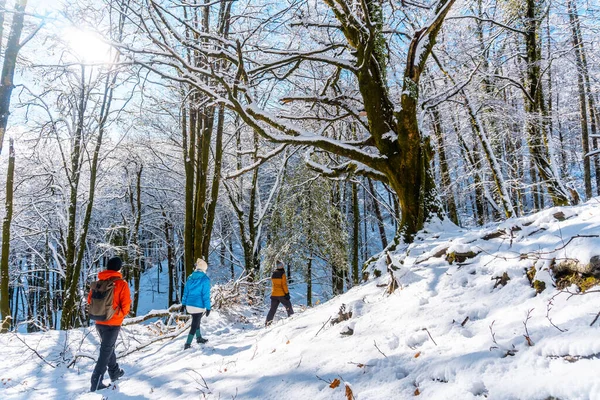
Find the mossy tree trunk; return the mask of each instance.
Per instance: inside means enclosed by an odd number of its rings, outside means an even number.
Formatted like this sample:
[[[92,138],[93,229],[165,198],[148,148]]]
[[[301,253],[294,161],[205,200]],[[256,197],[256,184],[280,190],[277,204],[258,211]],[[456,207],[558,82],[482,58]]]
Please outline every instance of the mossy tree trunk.
[[[9,147],[9,159],[6,185],[5,216],[3,220],[2,231],[2,246],[0,256],[0,310],[1,322],[0,333],[6,333],[10,329],[11,323],[9,280],[10,279],[9,270],[10,229],[11,225],[13,210],[13,198],[14,178],[15,158],[13,142],[11,137]]]
[[[164,77],[188,84],[200,93],[236,112],[246,124],[268,140],[279,143],[306,146],[336,155],[348,161],[323,170],[328,175],[356,174],[370,177],[387,183],[396,194],[402,211],[398,234],[408,243],[429,218],[442,215],[430,164],[432,154],[429,140],[421,134],[417,118],[420,78],[443,23],[455,0],[441,0],[432,8],[429,23],[414,33],[409,46],[403,76],[400,104],[389,94],[386,70],[387,52],[382,7],[380,0],[367,0],[355,4],[345,0],[324,0],[337,22],[336,26],[322,28],[339,30],[343,35],[352,61],[339,63],[332,55],[339,47],[339,43],[332,43],[323,50],[311,54],[298,50],[281,55],[281,59],[258,66],[245,65],[249,59],[241,42],[226,41],[207,35],[195,41],[175,31],[174,24],[164,22],[178,18],[155,5],[148,9],[140,9],[137,16],[143,19],[147,17],[145,13],[151,13],[154,25],[165,31],[170,31],[178,46],[157,44],[161,49],[160,54],[150,49],[137,52],[137,60],[144,54],[153,60],[143,65]],[[262,109],[253,97],[255,93],[250,89],[271,73],[280,77],[281,69],[291,67],[282,79],[300,70],[299,66],[305,62],[314,62],[352,75],[356,78],[366,120],[354,114],[354,120],[364,127],[362,134],[368,136],[359,142],[332,138],[320,133],[309,135],[287,120]],[[218,69],[200,68],[180,56],[179,45],[218,64],[225,62],[233,68],[222,74]],[[279,99],[285,102],[296,101],[322,103],[323,95],[313,99],[303,98]],[[155,67],[160,63],[177,69],[176,77]],[[345,107],[349,104],[334,104],[332,99],[328,105]]]

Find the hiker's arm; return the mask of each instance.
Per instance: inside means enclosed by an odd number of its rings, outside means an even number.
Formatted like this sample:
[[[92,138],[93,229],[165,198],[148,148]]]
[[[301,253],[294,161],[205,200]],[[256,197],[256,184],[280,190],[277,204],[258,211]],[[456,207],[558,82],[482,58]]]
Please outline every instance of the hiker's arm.
[[[130,313],[131,299],[130,290],[128,284],[124,281],[125,284],[120,296],[120,302],[121,312],[122,312],[124,316],[126,316]]]
[[[287,283],[287,279],[285,274],[283,274],[282,277],[282,285],[284,292],[285,295],[289,294],[289,291]]]
[[[210,310],[211,308],[210,289],[210,280],[208,280],[208,282],[204,285],[203,296],[203,301],[206,310]]]
[[[184,287],[184,291],[181,302],[182,306],[186,306],[188,304],[186,304],[189,291],[189,287],[190,285],[186,282],[185,286]]]

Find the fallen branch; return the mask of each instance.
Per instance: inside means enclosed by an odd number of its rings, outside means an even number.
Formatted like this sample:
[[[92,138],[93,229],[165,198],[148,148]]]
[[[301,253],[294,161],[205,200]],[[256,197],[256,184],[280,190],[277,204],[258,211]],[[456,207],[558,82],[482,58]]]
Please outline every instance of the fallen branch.
[[[137,346],[130,350],[125,351],[121,352],[116,355],[117,359],[127,356],[134,352],[142,349],[154,343],[167,339],[175,338],[188,329],[191,323],[188,321],[183,327],[173,332],[159,337]]]
[[[587,359],[597,359],[600,355],[600,353],[594,353],[596,354],[585,355],[587,356],[575,355],[563,355],[565,356],[551,355],[547,356],[548,358],[553,359],[563,359],[568,362],[573,363],[580,360]]]
[[[593,326],[596,321],[600,318],[600,312],[599,312],[594,319],[590,325],[591,326]]]
[[[331,315],[327,321],[326,321],[315,335],[315,338],[320,332],[327,324],[331,319],[332,318]]]
[[[153,318],[159,318],[171,316],[174,313],[182,309],[182,304],[175,304],[165,310],[151,310],[147,315],[137,317],[129,318],[124,319],[122,326],[137,324]],[[177,317],[180,319],[188,319],[191,317],[188,315],[184,315],[182,314]]]
[[[497,346],[492,346],[490,347],[490,351],[493,349],[498,349],[506,352],[503,357],[511,356],[515,356],[515,355],[518,351],[518,350],[514,348],[514,344],[513,349],[509,349],[503,348],[497,343],[493,329],[493,326],[495,322],[495,319],[489,326],[490,333],[491,333],[493,343]]]
[[[386,355],[381,351],[377,345],[376,341],[374,339],[374,345],[379,352],[386,358],[388,358],[387,355]]]
[[[555,297],[562,293],[563,292],[559,292],[551,297],[552,298],[548,301],[546,317],[548,321],[549,321],[551,325],[561,332],[565,332],[569,329],[562,329],[556,325],[554,323],[550,317],[550,312],[553,306],[553,301]]]
[[[427,328],[423,328],[422,330],[426,331],[428,334],[433,343],[437,346],[437,344],[430,333]]]
[[[195,381],[205,389],[210,392],[209,386],[203,376],[198,372],[193,369],[188,369],[188,372],[192,372],[198,375],[202,381],[202,384],[198,379],[194,378]],[[204,391],[200,389],[198,390],[202,391],[204,394]]]
[[[97,359],[92,354],[86,353],[78,353],[74,355],[70,362],[67,366],[67,368],[70,368],[75,365],[79,358],[88,358],[95,362],[96,362]]]
[[[49,362],[34,349],[29,346],[23,339],[22,340],[16,332],[14,335],[19,341],[20,341],[31,351],[46,364],[53,368],[57,368],[54,365]]]
[[[523,323],[525,330],[525,335],[523,335],[525,338],[528,345],[529,346],[533,346],[534,344],[532,340],[528,331],[527,324],[531,317],[531,313],[534,309],[533,308],[527,311],[526,319]]]

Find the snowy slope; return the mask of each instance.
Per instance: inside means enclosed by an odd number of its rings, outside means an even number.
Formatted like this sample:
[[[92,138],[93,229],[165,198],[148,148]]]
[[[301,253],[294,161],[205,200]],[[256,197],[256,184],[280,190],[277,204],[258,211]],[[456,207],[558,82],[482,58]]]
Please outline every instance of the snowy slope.
[[[90,329],[0,336],[0,399],[146,399],[206,398],[211,399],[347,399],[350,390],[356,399],[372,400],[381,399],[600,399],[600,322],[589,325],[600,310],[599,292],[579,296],[557,291],[547,270],[553,258],[577,258],[584,261],[600,253],[600,203],[595,199],[582,206],[548,210],[481,229],[463,230],[444,224],[429,227],[414,244],[392,255],[401,287],[389,296],[385,291],[390,276],[386,273],[332,300],[288,318],[280,312],[273,327],[263,329],[264,315],[245,314],[245,318],[228,316],[216,310],[202,322],[203,334],[211,341],[183,352],[184,333],[174,340],[167,339],[125,356],[119,361],[127,376],[116,388],[97,393],[87,393],[93,360],[83,357],[71,369],[61,362],[61,352],[69,358],[75,353],[94,355],[98,339]],[[133,325],[125,328],[117,350],[123,351],[156,337],[152,326]],[[538,280],[547,282],[547,289],[537,296],[523,271],[535,265]],[[449,264],[443,253],[474,252],[477,256]],[[342,304],[353,314],[349,320],[332,325]],[[505,286],[493,287],[504,272],[511,278]],[[561,210],[568,219],[561,222],[552,215]],[[505,234],[486,240],[482,237],[500,230]],[[336,389],[329,386],[336,378],[342,382]],[[351,327],[353,335],[340,335]],[[383,258],[376,267],[384,269]],[[527,345],[526,334],[534,345]]]

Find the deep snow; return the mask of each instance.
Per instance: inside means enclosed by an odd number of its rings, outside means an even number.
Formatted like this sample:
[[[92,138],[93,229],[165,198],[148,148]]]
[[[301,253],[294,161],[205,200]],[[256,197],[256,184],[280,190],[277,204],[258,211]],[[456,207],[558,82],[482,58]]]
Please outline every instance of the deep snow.
[[[422,398],[427,399],[600,399],[600,322],[589,325],[600,310],[599,292],[575,295],[553,289],[549,267],[553,258],[576,258],[584,261],[600,253],[600,205],[598,197],[581,206],[557,208],[479,229],[460,229],[446,222],[429,226],[410,247],[399,249],[392,255],[401,287],[389,296],[385,291],[389,278],[388,272],[323,304],[301,311],[288,319],[281,309],[272,328],[264,329],[264,314],[254,314],[248,309],[233,313],[215,310],[202,323],[203,334],[210,342],[183,352],[184,335],[152,344],[118,360],[127,377],[113,389],[87,394],[93,360],[83,357],[70,369],[63,360],[77,353],[95,356],[99,342],[92,329],[0,336],[0,399],[170,399],[183,398],[232,399],[348,399],[346,385],[361,400]],[[156,328],[151,324],[124,327],[117,350],[124,351],[158,336]],[[432,257],[446,248],[446,253],[472,251],[478,255],[461,263],[448,264],[444,256]],[[523,272],[535,264],[538,280],[546,281],[547,289],[537,296]],[[328,320],[336,318],[342,304],[353,313],[349,320],[333,325]],[[494,287],[497,277],[507,272],[511,280],[504,286]],[[500,237],[484,240],[485,235],[500,230],[506,232]],[[562,223],[552,216],[560,210],[568,217]],[[342,382],[336,389],[328,384],[337,378]],[[376,268],[384,269],[385,260],[381,258]],[[340,335],[353,328],[353,336]],[[141,303],[150,303],[147,293]],[[534,346],[527,344],[526,331]],[[569,240],[576,235],[592,236]],[[34,350],[51,365],[39,359]],[[146,304],[144,311],[156,307]]]

